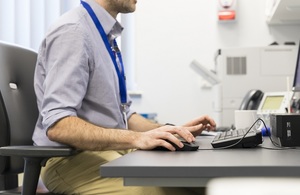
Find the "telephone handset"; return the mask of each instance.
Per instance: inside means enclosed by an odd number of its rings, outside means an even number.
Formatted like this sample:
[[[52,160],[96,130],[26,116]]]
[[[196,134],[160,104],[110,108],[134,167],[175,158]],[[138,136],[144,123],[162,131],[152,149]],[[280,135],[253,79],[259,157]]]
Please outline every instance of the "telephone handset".
[[[264,94],[261,90],[253,89],[249,91],[248,92],[243,99],[239,109],[242,110],[257,110],[264,95]]]

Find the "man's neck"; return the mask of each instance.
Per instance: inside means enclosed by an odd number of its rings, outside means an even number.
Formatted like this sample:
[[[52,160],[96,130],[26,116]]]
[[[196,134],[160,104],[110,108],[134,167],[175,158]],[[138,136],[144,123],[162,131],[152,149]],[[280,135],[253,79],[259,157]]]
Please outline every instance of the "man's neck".
[[[116,18],[118,13],[112,9],[108,2],[110,1],[108,0],[95,0],[96,4],[97,3],[105,9],[112,17]]]

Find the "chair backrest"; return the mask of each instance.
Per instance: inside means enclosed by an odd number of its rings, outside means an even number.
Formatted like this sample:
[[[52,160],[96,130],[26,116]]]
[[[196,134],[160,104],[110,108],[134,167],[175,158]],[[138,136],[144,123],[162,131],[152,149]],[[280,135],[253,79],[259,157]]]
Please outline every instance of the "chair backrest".
[[[1,91],[0,92],[0,130],[1,134],[0,139],[0,147],[8,145],[9,141],[9,137],[8,128],[9,130],[8,124],[6,112],[2,96]],[[7,158],[3,156],[0,156],[0,173],[3,173],[5,170],[6,166]]]
[[[37,57],[37,53],[29,49],[16,45],[0,42],[0,136],[0,146],[17,145],[32,145],[32,135],[38,116],[38,112],[35,93],[34,92],[33,83],[34,73]],[[0,156],[0,175],[4,172],[17,173],[23,172],[24,163],[23,159],[16,157],[6,157]]]

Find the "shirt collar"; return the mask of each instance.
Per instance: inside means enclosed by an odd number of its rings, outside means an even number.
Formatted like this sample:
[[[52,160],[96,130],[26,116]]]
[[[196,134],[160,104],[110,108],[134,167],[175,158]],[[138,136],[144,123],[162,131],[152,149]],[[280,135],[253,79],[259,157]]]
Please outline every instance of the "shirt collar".
[[[108,38],[111,44],[112,44],[113,40],[114,40],[118,37],[121,36],[121,31],[122,33],[123,28],[119,22],[116,22],[112,29],[111,30],[108,35]]]

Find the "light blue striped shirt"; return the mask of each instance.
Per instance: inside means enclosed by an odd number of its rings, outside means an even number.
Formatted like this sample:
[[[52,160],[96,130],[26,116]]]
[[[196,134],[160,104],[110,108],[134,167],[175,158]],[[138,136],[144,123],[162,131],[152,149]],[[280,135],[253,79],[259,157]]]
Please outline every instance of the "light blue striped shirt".
[[[33,140],[36,145],[61,145],[49,140],[46,135],[47,129],[59,120],[67,116],[77,116],[96,125],[108,128],[125,128],[123,117],[119,92],[118,77],[112,61],[101,37],[95,25],[86,10],[81,5],[65,14],[51,27],[41,45],[39,51],[38,59],[36,67],[34,84],[40,116],[37,122],[33,137]],[[96,14],[107,34],[114,37],[120,35],[123,28],[111,15],[93,0],[86,0],[90,5]],[[127,118],[131,116],[130,106],[127,110]],[[130,105],[131,101],[128,96],[128,102]]]

